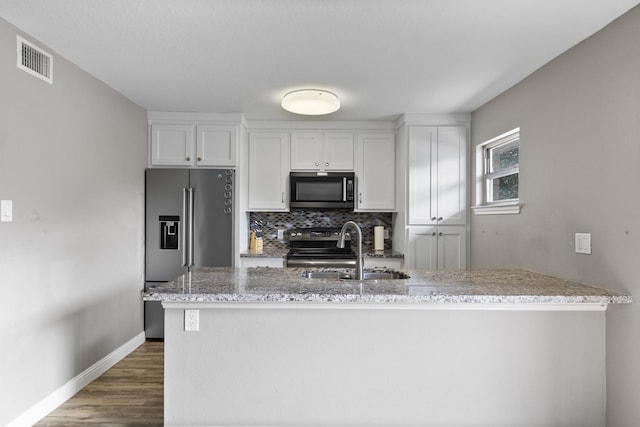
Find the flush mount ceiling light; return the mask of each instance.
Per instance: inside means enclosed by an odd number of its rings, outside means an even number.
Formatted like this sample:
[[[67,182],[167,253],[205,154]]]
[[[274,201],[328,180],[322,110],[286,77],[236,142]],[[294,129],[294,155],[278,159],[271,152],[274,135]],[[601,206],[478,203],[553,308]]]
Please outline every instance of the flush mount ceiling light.
[[[340,102],[337,96],[333,93],[324,90],[312,89],[303,89],[289,92],[283,98],[281,104],[282,108],[293,113],[305,115],[322,115],[331,113],[337,111],[340,107]]]

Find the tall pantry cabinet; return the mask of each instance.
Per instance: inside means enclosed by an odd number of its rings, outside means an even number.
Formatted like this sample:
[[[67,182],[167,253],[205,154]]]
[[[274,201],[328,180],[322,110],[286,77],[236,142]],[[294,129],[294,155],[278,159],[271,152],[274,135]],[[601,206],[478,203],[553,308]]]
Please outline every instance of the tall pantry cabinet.
[[[467,180],[468,124],[456,124],[443,126],[407,125],[403,133],[405,140],[406,182],[406,197],[404,217],[404,225],[405,237],[404,241],[405,267],[430,270],[465,269],[468,265],[467,249],[468,221],[468,184]]]

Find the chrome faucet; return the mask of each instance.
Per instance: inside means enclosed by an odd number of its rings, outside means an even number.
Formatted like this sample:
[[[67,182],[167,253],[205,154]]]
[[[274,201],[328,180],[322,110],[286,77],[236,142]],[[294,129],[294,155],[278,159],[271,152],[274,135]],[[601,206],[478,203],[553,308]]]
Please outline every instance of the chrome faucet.
[[[348,221],[342,226],[336,246],[340,248],[344,248],[345,244],[345,235],[346,231],[349,227],[353,227],[357,231],[358,239],[357,250],[356,255],[357,255],[355,271],[355,280],[362,280],[364,276],[363,273],[362,243],[362,233],[361,229],[358,224],[353,221]]]

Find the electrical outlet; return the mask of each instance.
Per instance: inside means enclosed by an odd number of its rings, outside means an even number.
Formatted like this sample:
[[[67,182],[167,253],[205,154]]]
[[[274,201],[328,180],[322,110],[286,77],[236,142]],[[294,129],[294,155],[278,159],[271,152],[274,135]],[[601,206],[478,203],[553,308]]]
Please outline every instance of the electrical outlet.
[[[12,200],[1,200],[0,203],[0,221],[5,222],[9,222],[13,221],[13,211]]]
[[[277,232],[277,239],[279,240],[283,240],[284,238],[284,229],[278,229]]]
[[[185,331],[199,331],[199,310],[195,309],[186,309],[184,312],[184,325]]]
[[[575,233],[575,252],[581,254],[591,254],[591,233]]]
[[[389,239],[389,229],[385,228],[384,231],[384,239]]]

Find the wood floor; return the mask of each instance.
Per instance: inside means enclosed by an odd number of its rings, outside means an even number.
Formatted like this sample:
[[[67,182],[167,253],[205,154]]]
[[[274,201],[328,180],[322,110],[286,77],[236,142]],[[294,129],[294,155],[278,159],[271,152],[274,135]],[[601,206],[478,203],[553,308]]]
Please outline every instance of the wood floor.
[[[123,360],[117,364],[35,425],[40,426],[130,426],[163,426],[163,418],[164,342],[147,341]]]

